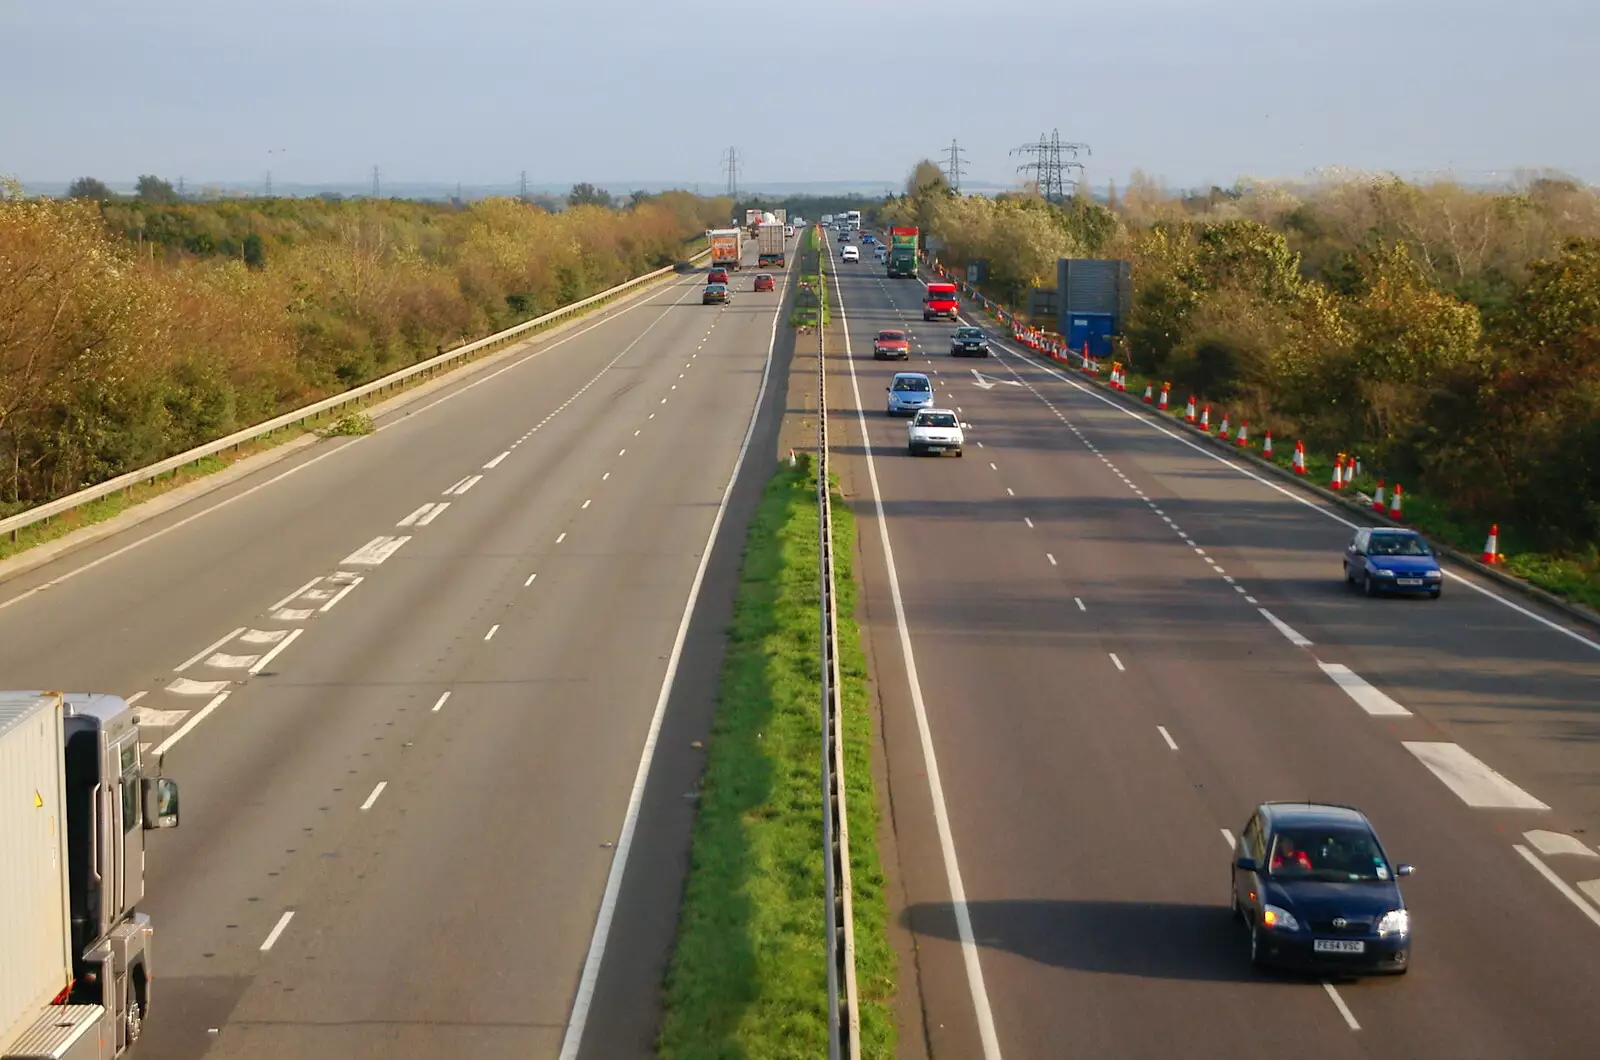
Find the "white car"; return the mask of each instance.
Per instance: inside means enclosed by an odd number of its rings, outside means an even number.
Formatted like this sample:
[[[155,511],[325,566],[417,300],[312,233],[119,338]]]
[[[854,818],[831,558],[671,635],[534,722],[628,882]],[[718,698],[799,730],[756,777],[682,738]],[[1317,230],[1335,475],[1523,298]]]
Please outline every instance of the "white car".
[[[841,260],[845,262],[859,262],[859,249],[854,245],[845,245],[841,251]]]
[[[940,408],[925,408],[916,413],[908,426],[908,451],[911,456],[952,452],[958,457],[962,455],[964,444],[964,430],[971,426],[960,421],[954,411]]]

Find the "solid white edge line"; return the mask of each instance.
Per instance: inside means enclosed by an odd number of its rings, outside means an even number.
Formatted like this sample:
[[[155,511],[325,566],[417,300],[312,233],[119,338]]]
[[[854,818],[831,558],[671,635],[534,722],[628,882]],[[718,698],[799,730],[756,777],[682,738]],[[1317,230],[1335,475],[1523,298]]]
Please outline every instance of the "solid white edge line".
[[[686,602],[645,739],[628,804],[573,1003],[558,1060],[577,1060],[593,999],[642,805],[642,801],[667,705],[670,698],[694,612],[722,523],[751,445],[771,377],[778,324],[790,273],[785,271],[783,287],[773,313],[768,350],[758,391],[738,454],[711,527]]]
[[[124,701],[127,705],[132,706],[149,694],[148,691],[141,690],[127,697]]]
[[[1295,646],[1304,648],[1312,646],[1312,642],[1297,631],[1279,619],[1266,609],[1258,607],[1259,613],[1264,617]]]
[[[1237,842],[1234,836],[1228,828],[1220,828],[1221,833],[1229,845],[1231,849],[1237,849]]]
[[[269,610],[274,611],[286,607],[292,602],[314,587],[322,580],[322,575],[313,578],[292,593],[271,606]]]
[[[1165,726],[1157,725],[1158,731],[1171,750],[1178,752],[1179,748],[1175,741],[1168,731]]]
[[[272,949],[294,916],[294,910],[288,910],[283,913],[260,947],[260,952],[266,952]]]
[[[203,707],[188,718],[181,727],[154,749],[153,754],[158,759],[174,746],[206,717],[216,709],[232,694],[228,690],[217,694]]]
[[[1345,1002],[1331,982],[1324,980],[1322,984],[1326,992],[1351,1030],[1357,1031],[1361,1029],[1360,1025]]]
[[[257,675],[274,659],[300,636],[305,630],[297,628],[291,631],[284,639],[274,646],[253,665],[247,671],[252,675]]]
[[[385,789],[387,785],[387,781],[380,781],[376,785],[365,801],[360,806],[360,811],[367,811],[374,805]]]
[[[1513,844],[1513,849],[1532,865],[1538,872],[1572,903],[1579,908],[1590,921],[1600,927],[1600,912],[1580,894],[1572,888],[1539,859],[1531,850],[1520,844]]]
[[[174,672],[180,673],[199,662],[245,631],[247,627],[238,627],[174,668]]]
[[[845,338],[845,352],[850,374],[876,516],[913,708],[917,721],[938,835],[967,977],[975,1011],[984,1060],[1000,1060],[1001,1053],[987,993],[949,819],[925,704],[923,699],[881,493],[850,338],[848,320],[839,284],[833,285]],[[834,254],[829,247],[830,266]]]
[[[327,613],[339,602],[362,582],[365,578],[357,577],[344,587],[318,609],[320,613]]]

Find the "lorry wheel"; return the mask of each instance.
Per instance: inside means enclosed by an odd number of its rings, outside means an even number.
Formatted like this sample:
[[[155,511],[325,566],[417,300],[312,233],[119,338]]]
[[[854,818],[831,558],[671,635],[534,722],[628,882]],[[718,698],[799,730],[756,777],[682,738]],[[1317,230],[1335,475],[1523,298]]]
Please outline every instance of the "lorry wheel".
[[[143,1001],[143,981],[141,977],[134,981],[134,986],[124,1018],[126,1043],[131,1048],[140,1038],[142,1031]]]

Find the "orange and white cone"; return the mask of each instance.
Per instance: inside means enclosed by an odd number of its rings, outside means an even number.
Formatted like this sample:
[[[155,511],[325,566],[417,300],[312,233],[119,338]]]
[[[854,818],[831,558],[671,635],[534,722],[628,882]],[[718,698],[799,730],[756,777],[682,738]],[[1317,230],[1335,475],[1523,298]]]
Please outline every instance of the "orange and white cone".
[[[1273,454],[1273,447],[1271,430],[1266,430],[1265,435],[1263,449],[1263,455],[1270,460]]]
[[[1158,409],[1163,412],[1168,411],[1169,407],[1170,383],[1164,382],[1158,398]]]
[[[1342,488],[1352,486],[1355,475],[1357,460],[1353,455],[1347,458],[1343,477]]]
[[[1385,510],[1384,489],[1384,481],[1379,478],[1373,497],[1372,510],[1381,513]]]
[[[1498,524],[1493,524],[1486,541],[1481,558],[1481,562],[1491,565],[1498,563],[1500,558],[1498,551]]]
[[[1200,418],[1199,425],[1202,431],[1209,433],[1210,429],[1210,408],[1207,404],[1203,409]]]
[[[1194,396],[1191,395],[1187,403],[1185,414],[1185,418],[1187,422],[1192,424],[1196,422],[1196,405]]]
[[[1337,457],[1332,474],[1330,485],[1330,489],[1337,491],[1341,490],[1343,485],[1344,454],[1340,453]]]
[[[1297,440],[1294,451],[1292,469],[1296,474],[1303,475],[1307,474],[1303,441]]]
[[[1229,414],[1224,412],[1219,430],[1219,435],[1223,440],[1227,440],[1231,434]]]
[[[1402,517],[1402,486],[1398,483],[1394,486],[1388,514],[1391,519],[1398,520]]]
[[[1249,447],[1248,434],[1248,420],[1242,420],[1236,440],[1237,447]]]
[[[1153,383],[1147,383],[1146,389],[1144,393],[1143,402],[1150,405],[1153,401],[1154,392]]]

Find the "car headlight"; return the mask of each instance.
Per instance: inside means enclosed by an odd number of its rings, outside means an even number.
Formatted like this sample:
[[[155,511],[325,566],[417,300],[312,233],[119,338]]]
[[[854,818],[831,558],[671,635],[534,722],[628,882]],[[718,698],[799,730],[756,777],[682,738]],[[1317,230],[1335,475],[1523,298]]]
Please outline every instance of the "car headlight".
[[[1395,571],[1379,568],[1374,568],[1372,573],[1381,578],[1391,578],[1395,576]]]
[[[1425,576],[1430,579],[1442,579],[1442,572],[1438,570],[1429,570]]]
[[[1403,908],[1386,913],[1378,922],[1377,931],[1380,936],[1399,935],[1409,934],[1409,912]]]
[[[1280,931],[1298,931],[1300,926],[1296,918],[1286,910],[1270,904],[1263,906],[1262,917],[1262,925],[1269,929]]]

